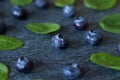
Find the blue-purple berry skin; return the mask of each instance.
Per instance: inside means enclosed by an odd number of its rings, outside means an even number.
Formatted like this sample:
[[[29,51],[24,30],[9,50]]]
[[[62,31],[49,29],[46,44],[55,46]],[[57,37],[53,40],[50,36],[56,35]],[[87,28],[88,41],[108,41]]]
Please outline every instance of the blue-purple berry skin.
[[[118,44],[117,48],[120,53],[120,44]]]
[[[35,0],[35,4],[38,8],[42,9],[46,9],[48,6],[48,5],[47,1],[43,0]]]
[[[75,14],[75,10],[74,6],[70,5],[66,5],[63,9],[63,15],[67,17],[73,17]]]
[[[99,44],[102,40],[102,35],[99,33],[93,30],[91,30],[87,32],[84,37],[85,41],[91,45],[93,45],[94,46]]]
[[[81,74],[81,70],[78,64],[76,63],[71,63],[73,64],[67,64],[64,68],[63,70],[64,76],[67,78],[65,79],[72,80],[79,78]]]
[[[22,19],[25,19],[28,15],[27,11],[24,7],[20,6],[14,6],[12,10],[12,16],[16,19],[20,19],[18,20]]]
[[[22,72],[26,74],[32,71],[33,65],[33,61],[29,60],[25,57],[21,57],[17,60],[16,67],[19,72]]]
[[[56,34],[58,35],[53,36],[51,41],[51,45],[56,49],[65,49],[66,48],[68,44],[68,40],[61,34]]]
[[[1,34],[5,33],[6,27],[6,23],[4,21],[0,20],[0,34]]]
[[[74,28],[78,30],[82,30],[86,27],[88,23],[86,19],[82,17],[78,17],[74,19]]]

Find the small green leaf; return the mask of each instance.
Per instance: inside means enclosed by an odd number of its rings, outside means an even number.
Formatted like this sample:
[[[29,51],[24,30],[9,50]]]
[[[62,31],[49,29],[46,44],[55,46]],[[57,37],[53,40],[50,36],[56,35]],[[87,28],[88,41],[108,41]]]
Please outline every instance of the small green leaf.
[[[10,0],[12,5],[17,5],[22,6],[26,6],[32,3],[32,0]]]
[[[58,7],[63,7],[67,5],[73,5],[75,2],[75,0],[55,0],[54,5]]]
[[[102,29],[109,32],[114,33],[120,34],[120,14],[116,14],[112,15],[106,16],[100,21],[99,25],[103,28]]]
[[[95,53],[91,55],[90,60],[93,61],[93,62],[108,68],[115,69],[116,70],[120,70],[120,57],[107,53],[103,52],[97,52],[99,53]]]
[[[0,80],[8,80],[9,76],[9,69],[8,68],[4,63],[0,62]]]
[[[86,7],[97,10],[106,10],[112,8],[114,5],[115,7],[115,5],[117,2],[117,0],[83,0]]]
[[[16,38],[5,36],[0,36],[0,50],[11,50],[16,49],[22,46],[23,44],[24,43],[20,40]]]
[[[34,32],[40,34],[46,34],[56,31],[60,29],[60,25],[59,24],[51,23],[30,23],[26,25],[26,28],[32,32]]]

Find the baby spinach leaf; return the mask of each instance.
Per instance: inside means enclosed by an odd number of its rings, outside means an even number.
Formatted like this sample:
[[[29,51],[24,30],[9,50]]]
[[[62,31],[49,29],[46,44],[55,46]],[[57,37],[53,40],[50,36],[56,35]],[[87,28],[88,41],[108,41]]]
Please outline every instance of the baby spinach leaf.
[[[113,33],[115,33],[120,34],[120,14],[113,14],[115,15],[110,15],[106,16],[101,20],[99,24],[103,30]]]
[[[67,5],[73,5],[75,2],[75,0],[55,0],[54,5],[58,7],[63,7]]]
[[[107,53],[103,52],[97,52],[99,53],[95,53],[91,55],[90,60],[93,61],[93,62],[105,67],[117,70],[120,70],[120,57]]]
[[[97,10],[106,10],[111,8],[116,4],[117,0],[83,0],[86,7]]]
[[[30,23],[26,25],[26,28],[32,32],[40,34],[46,34],[56,31],[60,29],[60,25],[59,24],[51,23]]]
[[[23,44],[24,43],[20,40],[16,38],[5,36],[0,36],[0,50],[11,50],[16,49],[22,46]]]
[[[10,0],[11,4],[14,5],[24,6],[28,5],[32,3],[32,0]]]
[[[8,68],[4,63],[0,62],[0,80],[8,80],[9,76],[9,69]]]

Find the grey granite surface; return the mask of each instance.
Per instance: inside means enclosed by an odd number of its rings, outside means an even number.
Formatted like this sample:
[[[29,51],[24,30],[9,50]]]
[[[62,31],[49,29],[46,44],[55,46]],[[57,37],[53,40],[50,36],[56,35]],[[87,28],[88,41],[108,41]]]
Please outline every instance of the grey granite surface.
[[[106,15],[118,13],[120,12],[120,0],[118,0],[118,1],[117,5],[113,8],[109,10],[105,11],[97,11],[86,8],[83,3],[83,0],[76,0],[76,5],[75,3],[76,11],[76,16],[81,16],[85,17],[88,21],[89,23],[88,27],[84,30],[82,31],[78,31],[73,28],[73,19],[75,18],[67,18],[62,15],[62,9],[60,8],[55,8],[52,4],[52,2],[48,0],[51,3],[49,8],[45,10],[43,10],[36,8],[34,4],[30,4],[32,5],[26,7],[29,12],[29,17],[25,20],[21,20],[21,21],[14,19],[11,15],[11,10],[13,6],[10,4],[9,0],[4,0],[0,2],[0,18],[2,18],[7,24],[7,30],[5,34],[3,35],[12,36],[22,39],[24,41],[24,45],[23,47],[16,50],[8,51],[0,51],[0,61],[2,61],[9,65],[11,71],[9,80],[35,80],[41,78],[45,80],[65,80],[64,76],[63,75],[63,68],[67,63],[71,63],[78,62],[82,70],[82,74],[78,80],[120,80],[120,71],[112,70],[95,64],[89,60],[90,55],[95,52],[108,52],[108,53],[120,56],[120,54],[117,50],[117,46],[120,42],[120,35],[118,34],[114,34],[107,32],[103,30],[99,27],[99,23],[100,19]],[[46,35],[37,34],[30,32],[25,28],[25,24],[29,23],[32,22],[49,22],[58,23],[61,25],[61,29],[58,31],[54,33]],[[31,73],[27,74],[20,73],[16,70],[15,65],[17,58],[23,55],[35,61],[34,62],[34,67]],[[101,33],[104,37],[102,43],[98,46],[93,47],[85,43],[85,42],[83,38],[84,34],[90,29],[94,29]],[[57,33],[61,33],[63,34],[69,39],[70,43],[68,48],[64,50],[56,50],[52,48],[50,44],[51,40],[51,37]]]

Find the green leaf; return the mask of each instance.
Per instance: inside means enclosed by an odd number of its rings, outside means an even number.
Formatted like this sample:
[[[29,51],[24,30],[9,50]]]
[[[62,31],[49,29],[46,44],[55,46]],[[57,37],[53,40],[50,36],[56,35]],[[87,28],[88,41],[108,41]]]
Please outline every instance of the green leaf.
[[[60,25],[59,24],[51,23],[30,23],[26,25],[26,28],[32,32],[40,34],[46,34],[56,31],[60,29]]]
[[[13,5],[26,6],[32,3],[32,0],[10,0],[11,4]]]
[[[16,49],[22,46],[23,44],[24,43],[20,40],[16,38],[5,36],[0,36],[0,50],[11,50]]]
[[[110,15],[106,16],[101,20],[99,24],[103,30],[113,33],[115,33],[120,34],[120,14],[113,14],[115,15]]]
[[[73,5],[75,2],[75,0],[55,0],[54,5],[58,7],[63,7],[67,5]]]
[[[99,53],[95,53],[91,55],[90,60],[93,61],[93,62],[108,68],[115,69],[116,70],[120,70],[120,57],[107,53],[103,52],[97,52]]]
[[[115,7],[115,5],[117,2],[117,0],[84,0],[84,3],[86,7],[97,10],[106,10],[112,8],[114,5]]]
[[[8,80],[9,76],[9,69],[8,68],[4,63],[0,62],[0,80]]]

